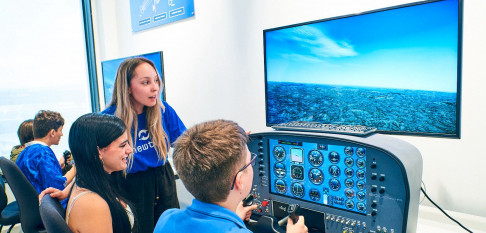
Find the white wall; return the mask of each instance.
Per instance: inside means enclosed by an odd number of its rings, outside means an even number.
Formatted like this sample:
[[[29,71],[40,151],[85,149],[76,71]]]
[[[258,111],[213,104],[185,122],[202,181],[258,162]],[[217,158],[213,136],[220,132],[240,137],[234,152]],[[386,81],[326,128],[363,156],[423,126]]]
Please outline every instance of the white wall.
[[[410,0],[235,0],[195,0],[195,17],[178,22],[135,33],[131,32],[129,1],[103,0],[93,0],[93,9],[98,61],[162,50],[164,54],[164,60],[167,100],[176,110],[187,126],[210,119],[225,118],[239,122],[245,129],[255,131],[266,130],[265,119],[263,48],[263,30],[270,28],[364,11],[411,2]],[[486,129],[485,117],[486,101],[486,92],[482,90],[486,83],[485,75],[486,29],[484,25],[486,21],[486,0],[465,0],[464,21],[462,96],[462,139],[452,139],[400,136],[400,138],[413,144],[422,152],[424,163],[423,181],[426,185],[428,194],[440,205],[446,209],[486,217],[486,150],[484,136]]]

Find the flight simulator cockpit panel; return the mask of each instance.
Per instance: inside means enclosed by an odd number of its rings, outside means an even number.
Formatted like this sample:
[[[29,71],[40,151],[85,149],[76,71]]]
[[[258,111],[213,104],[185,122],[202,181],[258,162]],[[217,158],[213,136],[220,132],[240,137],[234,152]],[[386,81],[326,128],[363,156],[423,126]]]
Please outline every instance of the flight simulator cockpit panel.
[[[254,197],[253,203],[258,204],[258,209],[254,211],[253,219],[257,220],[262,216],[272,216],[278,220],[288,215],[287,207],[291,204],[299,204],[310,232],[404,232],[411,233],[415,232],[416,226],[422,169],[422,159],[418,150],[410,144],[392,137],[378,134],[365,137],[358,137],[346,135],[290,132],[289,130],[250,134],[249,150],[258,155],[258,162],[254,169],[254,177],[252,193]]]

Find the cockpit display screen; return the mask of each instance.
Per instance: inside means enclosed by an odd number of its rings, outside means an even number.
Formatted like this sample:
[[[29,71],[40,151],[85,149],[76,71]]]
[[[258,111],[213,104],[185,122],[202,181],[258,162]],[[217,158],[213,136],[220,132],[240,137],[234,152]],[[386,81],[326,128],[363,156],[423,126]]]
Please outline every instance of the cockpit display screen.
[[[366,214],[366,201],[367,197],[366,188],[366,148],[362,147],[324,144],[301,142],[287,142],[283,140],[269,139],[270,164],[270,193],[277,194],[347,210],[358,213]]]
[[[303,163],[303,149],[299,148],[292,148],[290,149],[291,161],[294,163]]]

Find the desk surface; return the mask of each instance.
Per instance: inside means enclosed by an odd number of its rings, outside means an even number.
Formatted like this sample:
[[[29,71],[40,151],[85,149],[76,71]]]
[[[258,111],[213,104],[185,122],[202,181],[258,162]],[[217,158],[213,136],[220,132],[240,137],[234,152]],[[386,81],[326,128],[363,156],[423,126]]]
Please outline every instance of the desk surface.
[[[446,216],[436,208],[422,205],[420,205],[419,210],[419,216],[418,220],[417,233],[458,233],[463,232],[467,233],[467,231],[462,228]],[[486,217],[477,216],[456,212],[450,211],[446,211],[450,216],[454,218],[470,230],[475,233],[486,233]]]

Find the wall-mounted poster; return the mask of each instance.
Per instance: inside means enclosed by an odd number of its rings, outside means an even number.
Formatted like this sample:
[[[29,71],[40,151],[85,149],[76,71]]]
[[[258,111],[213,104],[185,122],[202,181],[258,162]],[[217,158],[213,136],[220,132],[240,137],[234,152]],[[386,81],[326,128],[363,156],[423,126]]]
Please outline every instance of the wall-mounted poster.
[[[194,0],[130,0],[131,19],[132,27],[133,32],[135,32],[161,25],[176,21],[190,17],[194,16]]]

